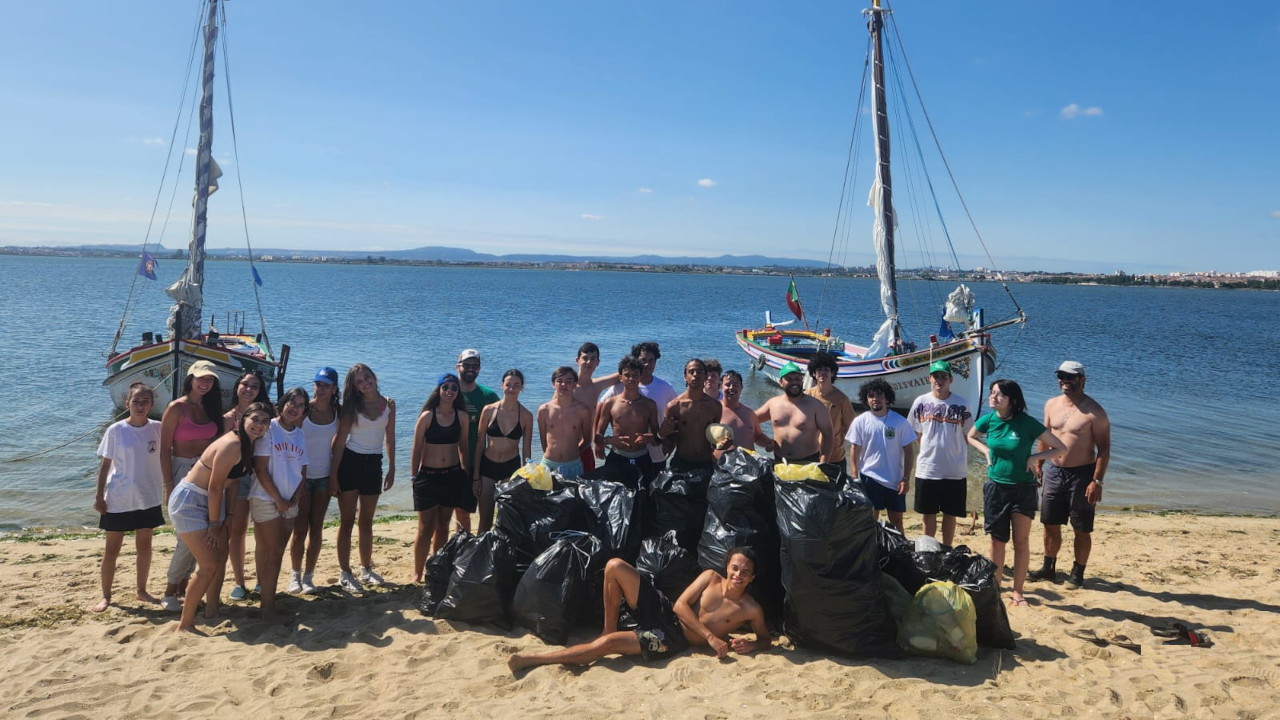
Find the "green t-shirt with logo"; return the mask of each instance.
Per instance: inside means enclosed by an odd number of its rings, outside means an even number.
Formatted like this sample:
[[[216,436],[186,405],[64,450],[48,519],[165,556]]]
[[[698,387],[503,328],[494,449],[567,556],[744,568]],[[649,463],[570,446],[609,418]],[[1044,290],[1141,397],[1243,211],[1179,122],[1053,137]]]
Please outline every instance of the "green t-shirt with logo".
[[[1047,429],[1036,419],[1024,412],[1005,420],[994,412],[989,412],[975,421],[974,428],[978,433],[986,435],[986,443],[990,451],[991,463],[988,469],[988,477],[994,482],[1004,484],[1036,483],[1035,475],[1026,469],[1027,458],[1035,451],[1037,438]]]

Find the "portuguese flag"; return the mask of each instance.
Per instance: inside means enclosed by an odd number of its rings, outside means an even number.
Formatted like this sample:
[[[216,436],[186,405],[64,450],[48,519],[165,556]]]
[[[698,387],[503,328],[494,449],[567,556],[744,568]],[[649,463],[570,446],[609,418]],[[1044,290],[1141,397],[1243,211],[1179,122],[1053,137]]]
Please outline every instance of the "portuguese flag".
[[[797,289],[793,278],[792,277],[786,296],[786,301],[789,308],[797,320],[804,320],[804,315]]]

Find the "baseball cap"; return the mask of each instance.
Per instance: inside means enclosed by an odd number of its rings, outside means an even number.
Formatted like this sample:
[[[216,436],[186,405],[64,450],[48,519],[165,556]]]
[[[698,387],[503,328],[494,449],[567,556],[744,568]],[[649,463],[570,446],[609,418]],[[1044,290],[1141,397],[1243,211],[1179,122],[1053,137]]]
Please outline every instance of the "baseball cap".
[[[202,377],[208,376],[217,377],[216,368],[214,364],[206,360],[199,360],[191,365],[187,372],[187,376]]]
[[[437,380],[437,387],[445,384],[450,382],[461,385],[459,379],[454,373],[442,373]]]
[[[326,366],[317,369],[313,382],[322,382],[334,385],[338,385],[338,375],[336,370],[331,367]]]
[[[481,358],[480,354],[476,349],[469,348],[462,351],[457,358],[457,362],[461,363],[467,359],[474,359],[480,362]]]
[[[1062,363],[1058,368],[1056,372],[1083,376],[1085,375],[1085,370],[1083,365],[1077,361],[1067,360]]]
[[[787,362],[779,369],[779,379],[793,373],[801,373],[803,372],[801,368],[793,362]]]
[[[945,361],[936,361],[930,365],[929,372],[930,375],[941,372],[951,375],[952,373],[952,368],[949,362]]]

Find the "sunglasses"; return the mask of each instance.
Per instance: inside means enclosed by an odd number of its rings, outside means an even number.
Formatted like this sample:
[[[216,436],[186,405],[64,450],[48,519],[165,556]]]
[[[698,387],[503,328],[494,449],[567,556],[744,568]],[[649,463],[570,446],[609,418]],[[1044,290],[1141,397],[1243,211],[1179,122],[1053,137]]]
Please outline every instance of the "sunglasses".
[[[440,390],[443,392],[459,392],[459,385],[450,383],[451,384],[445,384],[440,386]]]
[[[1057,379],[1062,382],[1074,382],[1078,381],[1083,378],[1080,376],[1063,373],[1057,373]]]

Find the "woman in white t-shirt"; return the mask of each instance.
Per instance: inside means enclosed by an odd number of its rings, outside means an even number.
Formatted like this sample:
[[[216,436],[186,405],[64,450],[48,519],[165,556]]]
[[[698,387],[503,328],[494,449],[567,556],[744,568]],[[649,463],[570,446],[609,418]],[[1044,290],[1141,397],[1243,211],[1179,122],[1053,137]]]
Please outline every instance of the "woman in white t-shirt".
[[[146,588],[150,567],[153,529],[165,523],[161,507],[164,496],[160,458],[160,423],[147,417],[154,402],[153,390],[146,383],[136,382],[129,387],[127,403],[129,417],[108,427],[97,450],[101,460],[93,509],[101,514],[98,527],[106,532],[106,546],[101,565],[102,598],[89,610],[98,614],[110,606],[117,560],[125,532],[134,531],[136,551],[136,599],[148,603],[157,603],[158,599],[148,593]]]
[[[250,512],[254,522],[256,570],[261,587],[261,607],[264,620],[272,621],[280,619],[275,607],[275,597],[285,546],[292,531],[294,518],[298,515],[298,495],[305,476],[308,460],[305,435],[300,427],[309,409],[309,396],[302,387],[294,387],[281,397],[277,406],[278,417],[272,421],[266,434],[254,444],[254,482],[249,494]]]
[[[307,474],[299,498],[299,518],[295,522],[290,550],[292,574],[287,592],[313,594],[317,592],[312,578],[322,545],[323,526],[331,498],[329,490],[332,444],[338,428],[338,417],[341,411],[337,390],[338,377],[335,369],[323,366],[316,372],[309,412],[302,425],[308,452]],[[305,553],[305,572],[302,568]]]

